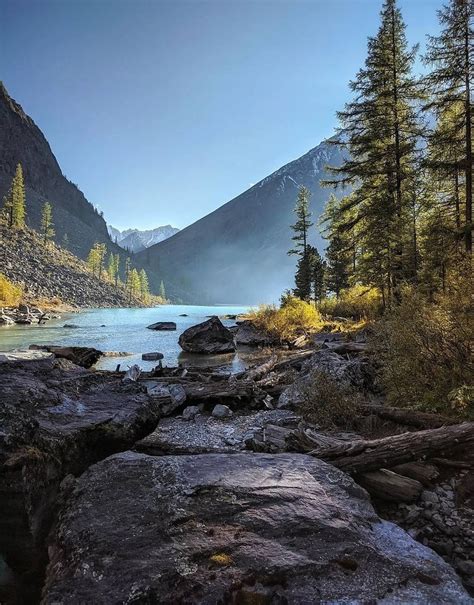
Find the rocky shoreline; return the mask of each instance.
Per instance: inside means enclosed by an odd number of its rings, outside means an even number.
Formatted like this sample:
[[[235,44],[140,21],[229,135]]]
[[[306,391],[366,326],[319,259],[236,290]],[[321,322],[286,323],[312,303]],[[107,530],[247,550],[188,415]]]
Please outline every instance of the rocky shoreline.
[[[57,312],[45,311],[35,305],[21,304],[20,305],[11,307],[0,307],[0,324],[5,326],[17,324],[24,325],[41,324],[52,319],[60,318],[60,316]]]
[[[274,349],[248,369],[233,375],[228,367],[156,367],[152,372],[104,372],[78,366],[90,364],[90,351],[69,348],[32,351],[23,358],[5,355],[0,362],[0,497],[1,603],[235,603],[290,604],[320,602],[441,603],[473,603],[469,592],[474,588],[473,479],[471,451],[474,435],[471,424],[446,424],[442,418],[391,410],[376,401],[359,408],[353,427],[328,430],[306,421],[301,399],[315,371],[324,372],[370,398],[376,390],[373,364],[362,337],[348,342],[343,335],[321,335],[307,348],[295,351]],[[389,463],[389,453],[377,458],[379,449],[390,453],[390,444],[401,439],[443,444],[417,456],[417,444],[408,448],[413,458],[404,465]],[[346,454],[357,450],[357,461]]]

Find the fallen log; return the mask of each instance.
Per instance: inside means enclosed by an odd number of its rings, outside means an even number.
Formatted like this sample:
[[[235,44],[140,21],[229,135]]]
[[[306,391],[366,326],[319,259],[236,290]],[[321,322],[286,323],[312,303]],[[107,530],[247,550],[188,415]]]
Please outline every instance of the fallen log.
[[[390,470],[384,469],[362,474],[357,477],[357,482],[369,492],[371,496],[387,501],[396,502],[412,502],[418,499],[423,489],[423,485],[417,480],[404,476],[398,474]]]
[[[460,446],[467,451],[474,443],[474,422],[466,422],[461,424],[414,432],[409,432],[373,440],[357,440],[349,442],[321,436],[311,431],[300,431],[290,436],[291,444],[298,450],[306,451],[311,455],[331,463],[342,470],[352,473],[359,473],[373,471],[382,468],[391,468],[398,465],[429,458],[449,458],[450,451],[458,451]]]
[[[416,480],[426,487],[431,487],[440,474],[438,468],[433,464],[421,462],[412,462],[392,467],[392,471],[400,475]]]
[[[186,394],[186,399],[188,403],[203,402],[256,402],[264,399],[266,395],[264,391],[258,388],[253,382],[235,381],[229,381],[224,383],[220,382],[198,383],[183,383],[182,385]]]
[[[422,429],[437,428],[444,426],[458,424],[457,420],[442,415],[412,410],[373,404],[364,404],[358,407],[361,413],[369,414],[373,414],[384,420],[387,420],[395,423]]]

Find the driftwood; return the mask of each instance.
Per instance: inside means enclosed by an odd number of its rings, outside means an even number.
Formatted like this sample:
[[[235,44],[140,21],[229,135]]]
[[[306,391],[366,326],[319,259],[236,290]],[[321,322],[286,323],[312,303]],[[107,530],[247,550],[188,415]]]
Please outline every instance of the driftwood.
[[[461,446],[468,450],[474,445],[474,422],[466,422],[461,424],[414,432],[405,433],[374,440],[356,440],[348,443],[341,440],[321,436],[313,431],[301,431],[290,436],[294,449],[306,451],[311,455],[331,463],[342,470],[352,473],[359,473],[394,467],[401,464],[436,457],[449,457],[449,452],[455,450]]]
[[[266,393],[260,389],[253,382],[241,381],[228,381],[224,383],[219,382],[199,383],[190,383],[182,385],[186,393],[186,400],[188,403],[205,402],[219,402],[221,403],[237,401],[254,402],[265,399]]]
[[[129,367],[129,368],[125,373],[122,380],[124,382],[135,382],[139,379],[141,372],[141,371],[140,367],[136,364]]]
[[[413,502],[418,498],[423,490],[423,486],[419,481],[396,473],[390,470],[384,469],[376,471],[362,474],[357,477],[357,482],[369,492],[373,496],[383,500],[397,502]]]
[[[376,415],[382,419],[406,426],[411,426],[422,429],[433,428],[437,428],[448,425],[453,425],[458,423],[458,421],[442,415],[416,411],[407,409],[391,407],[381,405],[369,404],[359,406],[358,410],[363,413]]]

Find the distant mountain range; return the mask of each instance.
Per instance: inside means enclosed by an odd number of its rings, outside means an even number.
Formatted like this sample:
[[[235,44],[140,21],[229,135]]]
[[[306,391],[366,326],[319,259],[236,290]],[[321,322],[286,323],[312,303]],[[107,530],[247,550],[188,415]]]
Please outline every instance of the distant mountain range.
[[[286,255],[292,244],[292,232],[290,226],[295,220],[294,209],[299,186],[304,185],[312,191],[311,208],[316,223],[331,192],[320,187],[320,180],[326,178],[326,165],[339,166],[344,158],[341,150],[328,139],[304,155],[279,169],[237,197],[173,236],[137,254],[136,258],[168,284],[172,284],[178,297],[182,292],[186,301],[209,303],[241,303],[256,304],[262,302],[276,301],[284,289],[292,287],[295,264],[295,257]],[[321,251],[325,244],[318,230],[314,226],[311,239]]]
[[[178,232],[178,228],[167,225],[148,230],[128,229],[121,231],[108,224],[108,231],[111,238],[114,242],[124,249],[128,250],[135,253],[143,250],[170,237]]]

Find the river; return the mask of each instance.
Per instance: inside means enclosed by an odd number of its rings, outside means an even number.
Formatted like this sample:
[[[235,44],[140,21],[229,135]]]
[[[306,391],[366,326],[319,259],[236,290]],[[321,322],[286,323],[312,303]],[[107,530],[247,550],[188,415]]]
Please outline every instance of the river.
[[[132,353],[128,356],[120,358],[108,357],[101,358],[96,367],[100,369],[114,369],[119,362],[125,368],[137,362],[145,371],[157,365],[157,362],[141,361],[141,353],[158,351],[164,354],[163,365],[174,366],[180,363],[198,365],[229,363],[236,369],[243,364],[241,354],[212,357],[184,354],[178,344],[179,335],[189,327],[206,320],[209,315],[235,315],[247,312],[250,307],[240,306],[205,306],[167,305],[151,308],[91,309],[75,313],[63,313],[60,319],[51,320],[42,325],[19,325],[0,327],[0,351],[7,351],[15,349],[27,349],[30,344],[46,344],[94,347],[102,351],[116,351]],[[158,321],[174,321],[177,325],[177,331],[155,331],[147,329],[147,326]],[[235,321],[222,319],[223,324],[228,326],[235,325]],[[67,323],[78,327],[63,327]]]

